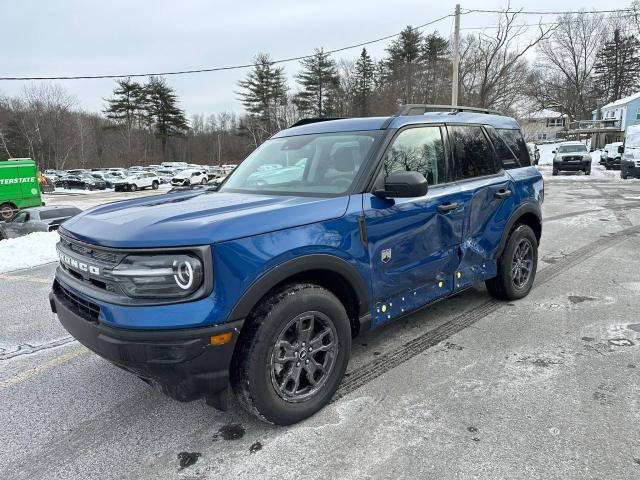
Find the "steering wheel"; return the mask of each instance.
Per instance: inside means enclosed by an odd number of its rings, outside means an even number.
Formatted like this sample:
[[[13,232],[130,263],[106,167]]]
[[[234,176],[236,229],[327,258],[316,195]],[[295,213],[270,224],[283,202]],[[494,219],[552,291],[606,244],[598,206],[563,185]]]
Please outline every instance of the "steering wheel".
[[[345,191],[351,186],[352,180],[346,178],[340,177],[338,177],[331,180],[330,185],[335,187],[339,189],[342,184],[344,187],[341,191]]]

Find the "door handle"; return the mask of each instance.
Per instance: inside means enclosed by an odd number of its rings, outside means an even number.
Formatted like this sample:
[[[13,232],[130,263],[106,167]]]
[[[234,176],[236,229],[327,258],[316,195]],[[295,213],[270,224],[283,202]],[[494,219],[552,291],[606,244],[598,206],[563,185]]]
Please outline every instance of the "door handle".
[[[442,204],[437,207],[437,211],[442,214],[445,214],[453,210],[455,210],[459,207],[459,203],[455,202],[453,203],[446,203]]]
[[[494,193],[494,197],[500,199],[502,199],[510,197],[512,194],[512,190],[502,189]]]

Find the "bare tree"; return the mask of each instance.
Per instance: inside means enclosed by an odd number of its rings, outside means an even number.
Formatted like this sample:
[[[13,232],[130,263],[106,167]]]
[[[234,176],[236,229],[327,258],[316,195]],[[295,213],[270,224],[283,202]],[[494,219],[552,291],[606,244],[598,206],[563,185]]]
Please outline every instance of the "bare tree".
[[[508,110],[523,96],[529,70],[526,56],[535,46],[549,38],[555,27],[539,25],[534,36],[525,36],[529,28],[518,21],[518,11],[510,11],[508,7],[498,18],[493,35],[483,33],[466,37],[462,42],[460,76],[462,96],[465,102],[482,107],[490,107]]]
[[[541,72],[546,72],[541,75],[537,98],[540,107],[553,109],[568,115],[573,119],[584,119],[589,117],[596,104],[592,73],[594,69],[597,54],[603,42],[603,16],[584,12],[576,14],[567,14],[558,18],[558,26],[551,37],[541,42],[539,48],[541,59],[538,65]]]

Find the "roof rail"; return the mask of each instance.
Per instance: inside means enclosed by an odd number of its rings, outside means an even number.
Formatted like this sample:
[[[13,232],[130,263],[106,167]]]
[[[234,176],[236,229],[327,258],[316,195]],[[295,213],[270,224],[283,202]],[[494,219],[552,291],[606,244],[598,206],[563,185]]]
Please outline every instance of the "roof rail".
[[[462,106],[446,105],[415,104],[414,104],[408,104],[400,106],[396,116],[422,115],[430,111],[449,111],[453,114],[461,112],[469,112],[502,115],[502,113],[495,110],[484,108]]]
[[[300,126],[315,123],[327,121],[344,119],[344,117],[314,117],[312,118],[304,118],[299,120],[290,126],[289,128],[297,127]]]

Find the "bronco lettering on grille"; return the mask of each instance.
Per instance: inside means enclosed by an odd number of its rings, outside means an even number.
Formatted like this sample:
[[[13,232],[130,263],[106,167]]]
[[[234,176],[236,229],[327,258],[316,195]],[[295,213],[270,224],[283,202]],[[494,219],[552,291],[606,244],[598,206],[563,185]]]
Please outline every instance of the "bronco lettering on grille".
[[[93,275],[100,276],[100,268],[96,266],[85,263],[74,258],[60,251],[58,251],[60,262],[68,266],[84,272],[87,272]]]

